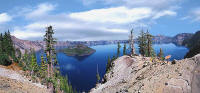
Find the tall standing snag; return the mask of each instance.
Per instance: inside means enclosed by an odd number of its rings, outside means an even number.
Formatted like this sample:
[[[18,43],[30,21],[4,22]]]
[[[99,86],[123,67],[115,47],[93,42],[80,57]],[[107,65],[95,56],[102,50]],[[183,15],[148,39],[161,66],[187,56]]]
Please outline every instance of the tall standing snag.
[[[121,56],[120,55],[120,50],[121,46],[119,41],[118,43],[117,52],[117,57]]]
[[[124,43],[123,51],[123,55],[126,55],[126,43]]]
[[[133,56],[137,53],[135,53],[134,42],[133,29],[132,29],[130,33],[129,40],[129,45],[131,52],[131,56]]]

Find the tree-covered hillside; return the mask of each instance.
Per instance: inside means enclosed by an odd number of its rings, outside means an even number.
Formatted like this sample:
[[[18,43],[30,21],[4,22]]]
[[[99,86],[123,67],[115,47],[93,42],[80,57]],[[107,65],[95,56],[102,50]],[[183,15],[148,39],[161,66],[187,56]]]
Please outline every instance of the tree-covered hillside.
[[[190,38],[183,41],[183,45],[187,46],[190,50],[189,51],[185,56],[185,58],[189,58],[194,56],[199,53],[200,53],[200,31],[197,32]]]

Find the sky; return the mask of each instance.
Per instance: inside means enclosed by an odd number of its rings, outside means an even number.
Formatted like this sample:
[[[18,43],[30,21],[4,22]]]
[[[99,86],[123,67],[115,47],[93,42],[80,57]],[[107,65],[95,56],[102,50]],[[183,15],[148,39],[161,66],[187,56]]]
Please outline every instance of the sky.
[[[135,30],[134,31],[135,37],[137,37],[142,29],[145,31],[148,29],[152,35],[157,35],[174,36],[179,33],[194,33],[200,29],[200,0],[0,0],[0,32],[3,33],[9,29],[12,35],[18,38],[26,40],[42,40],[45,33],[46,27],[52,25],[55,33],[54,37],[61,41],[77,41],[112,40],[123,40],[127,39],[131,29]]]

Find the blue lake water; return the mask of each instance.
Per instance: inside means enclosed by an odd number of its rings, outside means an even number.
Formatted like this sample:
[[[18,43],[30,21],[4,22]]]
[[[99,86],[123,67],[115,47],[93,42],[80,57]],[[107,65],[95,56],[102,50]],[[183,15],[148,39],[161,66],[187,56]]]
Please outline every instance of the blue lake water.
[[[111,56],[116,55],[117,51],[117,44],[114,44],[110,45],[102,45],[92,46],[90,47],[96,50],[96,52],[89,56],[83,57],[73,57],[67,56],[63,53],[61,52],[57,53],[57,57],[60,67],[60,71],[62,75],[67,75],[69,81],[72,85],[77,91],[88,91],[95,86],[96,82],[97,64],[98,66],[98,70],[101,77],[103,77],[105,73],[105,70],[107,62],[108,56],[113,57]],[[162,48],[165,56],[168,55],[172,55],[172,56],[171,60],[175,59],[180,60],[178,59],[183,59],[184,55],[188,52],[188,49],[184,47],[177,46],[173,44],[157,44],[153,45],[155,52],[158,53],[160,49],[161,48]],[[37,60],[40,60],[41,53],[39,51],[37,54]],[[123,44],[121,44],[121,56],[122,54],[123,48]],[[136,46],[136,51],[138,54],[138,46],[136,43],[135,48]]]

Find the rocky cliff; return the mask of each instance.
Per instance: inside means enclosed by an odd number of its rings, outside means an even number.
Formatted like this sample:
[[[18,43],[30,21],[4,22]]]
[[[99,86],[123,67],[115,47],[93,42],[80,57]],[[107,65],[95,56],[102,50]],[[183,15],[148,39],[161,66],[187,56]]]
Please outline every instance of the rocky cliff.
[[[173,38],[168,36],[158,35],[153,37],[153,42],[158,44],[167,43],[172,43],[173,42]]]
[[[29,50],[31,48],[36,50],[37,51],[43,48],[44,46],[44,42],[40,41],[34,41],[22,40],[17,38],[13,36],[12,35],[12,40],[13,42],[15,47],[20,49],[23,54],[25,51],[25,50]]]
[[[102,84],[97,84],[97,86],[96,87],[92,89],[90,93],[199,93],[200,89],[200,54],[192,58],[180,60],[179,61],[167,62],[168,61],[163,62],[156,59],[152,60],[151,58],[139,56],[130,57],[128,56],[123,56],[117,59],[113,62],[113,67],[110,72],[105,75],[105,79],[104,79],[106,82]]]
[[[178,34],[172,38],[174,40],[172,42],[176,44],[177,45],[183,45],[183,41],[192,37],[193,35],[194,34],[186,33],[180,33],[182,34]]]

